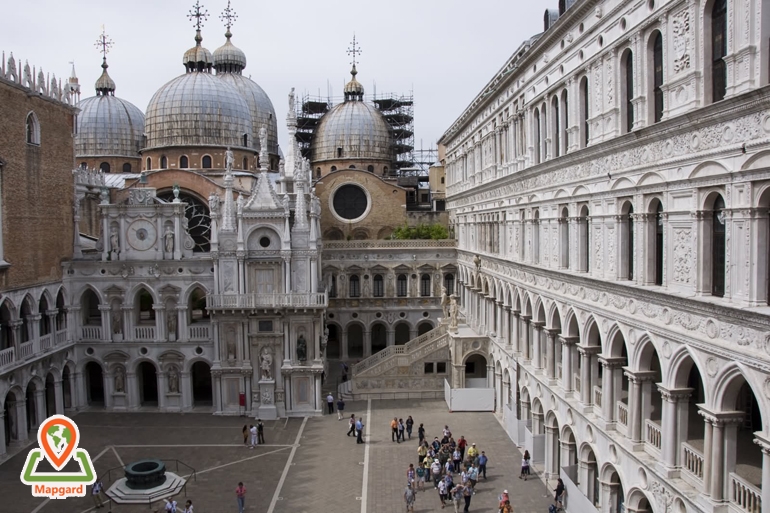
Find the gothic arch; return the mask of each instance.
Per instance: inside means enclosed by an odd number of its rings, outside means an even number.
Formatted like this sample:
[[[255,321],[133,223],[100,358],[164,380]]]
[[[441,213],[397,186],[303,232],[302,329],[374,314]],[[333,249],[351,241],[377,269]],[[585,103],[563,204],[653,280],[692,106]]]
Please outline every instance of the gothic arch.
[[[579,322],[576,314],[574,310],[569,306],[568,309],[564,317],[565,321],[563,325],[567,327],[567,331],[563,333],[567,336],[580,336]]]
[[[627,496],[625,503],[634,510],[644,509],[644,510],[648,509],[642,504],[646,501],[648,505],[652,505],[653,501],[651,497],[647,495],[644,491],[637,487],[633,487],[628,491]]]
[[[688,177],[688,179],[700,178],[720,175],[728,173],[730,172],[720,163],[713,161],[707,161],[701,163],[695,167]]]
[[[585,346],[591,345],[594,346],[602,346],[602,339],[598,324],[593,316],[589,314],[589,315],[585,322],[581,336],[581,344]]]
[[[660,350],[650,336],[645,333],[639,339],[634,348],[633,352],[627,353],[630,355],[629,364],[633,370],[650,370],[641,367],[645,364],[645,360],[651,359],[654,352],[660,355]],[[662,363],[658,357],[660,365]]]
[[[205,295],[208,295],[210,291],[205,285],[198,281],[191,284],[187,287],[182,295],[182,298],[179,303],[181,305],[185,305],[189,303],[190,296],[195,290],[199,288],[203,291]]]
[[[160,303],[156,290],[148,284],[143,282],[135,285],[129,290],[126,294],[125,304],[133,305],[137,298],[140,292],[143,288],[150,294],[153,299],[153,303],[156,304]]]
[[[627,355],[631,355],[626,338],[622,330],[618,324],[614,323],[609,329],[605,339],[606,348],[603,346],[602,353],[611,357],[621,357],[623,345],[625,346]]]
[[[148,362],[155,368],[156,374],[162,372],[161,366],[159,361],[152,359],[148,357],[143,356],[127,362],[128,372],[132,373],[136,373],[141,363]]]
[[[38,300],[38,302],[44,298],[45,298],[46,301],[49,307],[49,309],[53,309],[55,306],[55,301],[50,292],[48,289],[43,289]]]
[[[549,306],[547,314],[548,324],[549,329],[561,329],[562,323],[561,315],[560,314],[557,303],[553,300]]]
[[[687,388],[689,375],[693,365],[701,377],[707,376],[696,354],[687,345],[683,345],[676,349],[673,353],[669,360],[668,372],[664,376],[663,383],[669,388]],[[712,392],[712,387],[704,386],[705,403],[710,404]]]
[[[26,395],[23,390],[19,385],[15,385],[9,389],[3,397],[0,397],[0,412],[5,406],[6,400],[9,396],[13,395],[13,401],[20,401],[25,398]]]
[[[195,356],[184,360],[182,372],[191,372],[194,364],[198,362],[203,362],[212,367],[213,362],[207,358],[203,356]]]
[[[751,377],[751,373],[747,372],[742,363],[731,362],[716,376],[714,389],[713,408],[718,411],[731,411],[735,409],[735,402],[740,389],[744,382],[748,385],[758,402],[764,428],[766,429],[767,425],[764,403],[760,398],[764,396],[757,394],[757,390],[762,390],[762,387],[754,383]]]
[[[83,359],[79,359],[75,365],[77,373],[83,373],[86,367],[89,363],[93,362],[100,367],[103,374],[108,370],[104,362],[94,357],[87,357]],[[74,380],[74,375],[72,377]]]
[[[42,378],[38,376],[32,376],[25,384],[23,388],[26,389],[31,385],[33,386],[36,391],[45,390],[45,384]]]

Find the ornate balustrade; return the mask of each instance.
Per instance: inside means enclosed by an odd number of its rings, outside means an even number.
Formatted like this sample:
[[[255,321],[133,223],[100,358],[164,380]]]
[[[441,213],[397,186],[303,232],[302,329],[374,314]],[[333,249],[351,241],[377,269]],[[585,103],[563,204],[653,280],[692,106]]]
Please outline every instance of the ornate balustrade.
[[[67,342],[67,332],[66,328],[61,330],[56,331],[55,336],[55,345],[59,345],[63,344]]]
[[[41,351],[46,351],[50,350],[53,346],[54,342],[53,338],[53,334],[49,334],[41,335],[40,340],[40,347]]]
[[[594,403],[597,407],[601,408],[602,404],[602,391],[601,387],[597,386],[593,386],[593,397]]]
[[[134,329],[135,340],[155,340],[155,326],[135,326]]]
[[[315,293],[263,293],[207,295],[207,310],[218,309],[227,310],[231,309],[290,308],[325,308],[328,302],[326,292],[319,292]]]
[[[409,363],[421,357],[429,351],[439,348],[439,339],[443,340],[447,338],[446,324],[442,324],[437,327],[419,336],[403,345],[399,345],[389,346],[384,349],[353,366],[353,375],[358,376],[365,372],[370,373],[374,372],[373,368],[385,361],[397,355],[410,354]],[[423,346],[429,342],[431,346]]]
[[[102,339],[101,332],[102,334],[102,330],[101,326],[81,326],[81,339],[84,341],[98,341]]]
[[[659,453],[661,449],[661,426],[655,422],[649,419],[645,419],[645,441]]]
[[[704,467],[704,458],[703,454],[692,446],[685,442],[686,443],[682,443],[682,468],[688,475],[698,483],[702,483]]]
[[[29,341],[22,343],[19,347],[19,354],[18,352],[19,359],[25,359],[30,357],[36,353],[35,348],[35,341]]]
[[[581,391],[581,380],[580,376],[576,375],[573,375],[574,389],[579,395]]]
[[[621,401],[617,401],[617,419],[620,424],[627,427],[628,425],[628,420],[629,414],[627,405]]]
[[[15,361],[15,347],[10,347],[0,351],[0,368],[9,365]]]
[[[188,327],[188,336],[189,340],[194,341],[210,341],[210,324],[193,324]]]
[[[427,248],[456,248],[457,242],[453,239],[431,240],[384,240],[362,241],[324,241],[324,251],[330,250],[349,249],[404,249]]]
[[[729,473],[729,495],[730,502],[736,506],[742,511],[748,513],[761,513],[761,499],[762,495],[761,490],[746,481],[734,473]]]

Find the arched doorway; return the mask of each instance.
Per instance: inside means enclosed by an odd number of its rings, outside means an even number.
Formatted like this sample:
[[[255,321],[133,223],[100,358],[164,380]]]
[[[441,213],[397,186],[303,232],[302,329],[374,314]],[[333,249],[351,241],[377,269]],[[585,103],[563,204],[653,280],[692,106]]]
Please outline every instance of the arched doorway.
[[[104,406],[104,385],[102,368],[97,362],[89,362],[86,366],[86,376],[87,402],[89,406]]]
[[[7,448],[10,444],[19,440],[19,420],[16,405],[19,400],[21,393],[20,389],[16,388],[17,391],[9,391],[5,397],[4,406],[5,445]]]
[[[603,493],[607,492],[609,496],[601,499],[602,503],[609,503],[611,506],[611,511],[621,512],[626,510],[624,508],[625,493],[618,474],[615,468],[612,464],[607,464],[603,470],[602,475],[602,484],[608,486],[602,486]]]
[[[337,325],[333,324],[326,324],[329,332],[326,349],[326,357],[330,359],[335,358],[340,358],[341,353],[340,348],[340,343],[339,330]]]
[[[545,466],[546,478],[556,478],[560,475],[561,463],[561,443],[559,425],[556,415],[553,411],[549,411],[546,415],[545,424]]]
[[[410,337],[410,333],[409,324],[403,322],[396,325],[395,330],[395,345],[401,345],[405,344],[409,341]]]
[[[349,358],[362,358],[364,353],[363,336],[363,327],[359,324],[350,324],[347,329],[348,354]]]
[[[375,354],[380,351],[386,348],[387,344],[387,331],[385,325],[381,323],[375,323],[372,327],[371,331],[372,353]]]
[[[56,410],[55,389],[54,382],[54,378],[53,374],[49,372],[46,377],[45,384],[45,405],[46,417],[49,417],[57,413]]]
[[[191,371],[192,387],[192,398],[194,407],[201,406],[210,406],[213,404],[212,399],[212,386],[210,366],[206,362],[198,361],[193,364]]]
[[[433,329],[433,326],[431,322],[427,321],[423,322],[418,325],[418,336],[422,335]]]
[[[487,360],[482,354],[474,354],[465,359],[465,369],[464,373],[465,377],[465,388],[488,388],[487,377]]]
[[[141,406],[158,406],[157,368],[152,363],[144,361],[139,364],[137,375],[139,380],[139,397]]]
[[[26,423],[28,431],[31,431],[37,427],[37,422],[36,399],[35,395],[36,387],[32,380],[28,385],[26,391]]]
[[[72,408],[71,380],[71,374],[69,368],[65,366],[62,372],[62,389],[63,403],[65,410]]]
[[[600,486],[597,461],[594,451],[590,446],[584,445],[581,451],[581,460],[579,481],[581,490],[594,506],[599,507],[600,503]]]

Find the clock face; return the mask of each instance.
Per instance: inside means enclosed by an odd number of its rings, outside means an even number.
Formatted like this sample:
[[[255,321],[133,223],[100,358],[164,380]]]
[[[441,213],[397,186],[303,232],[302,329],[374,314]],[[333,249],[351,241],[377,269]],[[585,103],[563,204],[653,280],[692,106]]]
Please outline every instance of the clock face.
[[[134,249],[138,251],[144,251],[153,247],[156,241],[157,234],[156,229],[153,223],[147,220],[137,220],[130,224],[127,233],[127,240],[129,245]]]

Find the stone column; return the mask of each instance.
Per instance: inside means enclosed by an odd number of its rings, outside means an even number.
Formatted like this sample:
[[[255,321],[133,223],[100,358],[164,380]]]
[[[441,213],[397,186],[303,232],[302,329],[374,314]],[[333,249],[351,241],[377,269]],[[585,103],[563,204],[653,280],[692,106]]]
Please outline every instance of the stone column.
[[[523,334],[520,338],[521,339],[520,350],[523,345],[523,358],[526,364],[527,363],[531,362],[532,356],[530,352],[530,346],[529,341],[530,335],[529,326],[531,317],[526,315],[520,315],[521,324],[520,331],[520,335]]]
[[[345,360],[349,358],[348,353],[348,336],[347,332],[343,329],[341,329],[342,341],[341,339],[342,352],[341,357],[344,361]],[[391,345],[390,340],[389,341],[389,345]]]
[[[153,309],[155,312],[155,342],[160,343],[167,341],[166,331],[165,314],[166,309],[164,304],[153,304]]]
[[[682,401],[687,402],[694,389],[668,389],[658,382],[657,387],[662,397],[661,440],[661,463],[664,469],[669,472],[675,470],[678,465],[678,454],[682,437],[686,440],[687,433],[680,430],[687,427],[680,425],[679,404]]]
[[[82,372],[76,372],[72,374],[72,375],[76,390],[76,394],[73,395],[73,401],[77,403],[74,406],[76,410],[88,405],[88,402],[86,390],[85,378]]]
[[[574,390],[573,369],[573,351],[572,347],[576,345],[579,340],[579,337],[563,337],[559,337],[562,347],[562,388],[567,392],[571,392]]]
[[[556,451],[558,450],[557,443],[557,429],[551,426],[545,426],[545,476],[546,480],[558,475],[558,472],[556,458]]]
[[[592,404],[591,397],[591,389],[590,379],[591,373],[591,354],[585,346],[578,345],[577,347],[580,358],[581,365],[580,372],[580,400],[584,405],[588,405]]]
[[[30,430],[36,430],[40,425],[47,417],[46,412],[46,401],[45,388],[34,391],[35,420],[34,425],[29,427]]]
[[[158,371],[156,374],[157,386],[158,402],[158,406],[159,410],[164,411],[166,406],[166,394],[167,390],[166,385],[166,372],[162,371]]]
[[[7,453],[7,448],[5,442],[5,420],[4,411],[0,411],[0,459]]]
[[[26,399],[24,399],[15,402],[16,412],[17,429],[17,433],[18,441],[23,442],[28,440],[28,434],[29,426],[27,425],[26,404]]]
[[[391,346],[395,345],[395,330],[386,328],[386,346]]]
[[[612,424],[616,421],[615,416],[615,408],[618,397],[619,386],[616,387],[616,376],[626,359],[621,357],[599,357],[599,362],[603,367],[601,408],[604,419],[608,424]]]
[[[113,407],[113,398],[112,396],[114,383],[112,371],[108,369],[102,373],[103,384],[104,404],[106,410],[111,410]]]
[[[368,357],[372,355],[372,349],[371,330],[365,330],[364,333],[364,358]]]
[[[532,326],[533,350],[531,357],[534,368],[538,371],[542,371],[543,368],[541,342],[541,330],[544,325],[544,322],[534,321],[530,322]]]
[[[700,415],[704,418],[706,429],[706,436],[704,436],[704,494],[710,493],[713,502],[720,502],[724,500],[727,481],[726,471],[729,471],[725,461],[735,461],[735,438],[737,427],[743,420],[745,413],[740,411],[714,412],[706,409],[704,405],[698,405]]]
[[[140,404],[140,397],[137,379],[136,378],[136,374],[133,372],[126,372],[126,390],[128,398],[128,409],[135,409],[139,408]]]
[[[517,356],[521,354],[520,333],[520,311],[514,309],[512,312],[513,315],[512,324],[513,331],[512,336],[512,342],[514,349],[514,354]]]
[[[181,407],[183,411],[187,411],[192,410],[194,397],[192,391],[191,373],[188,371],[182,371],[180,374],[180,391],[182,398],[182,403]],[[250,401],[250,395],[247,393],[247,401]]]
[[[549,329],[545,330],[546,338],[546,376],[551,383],[556,377],[556,342],[555,344],[556,337],[559,332],[558,330]]]
[[[97,306],[101,314],[102,335],[101,340],[103,342],[108,343],[112,341],[111,312],[111,308],[110,304],[101,304]]]
[[[626,370],[625,374],[628,378],[629,382],[628,411],[628,437],[634,442],[641,442],[641,382],[632,371]]]
[[[55,410],[56,414],[64,414],[64,400],[63,396],[62,379],[54,380],[54,390],[55,406]]]
[[[510,331],[511,309],[509,306],[504,306],[502,316],[502,339],[504,340],[507,347],[511,347],[512,343],[511,335]]]
[[[188,314],[187,316],[188,309],[188,305],[176,305],[177,325],[177,340],[183,343],[189,342]]]

